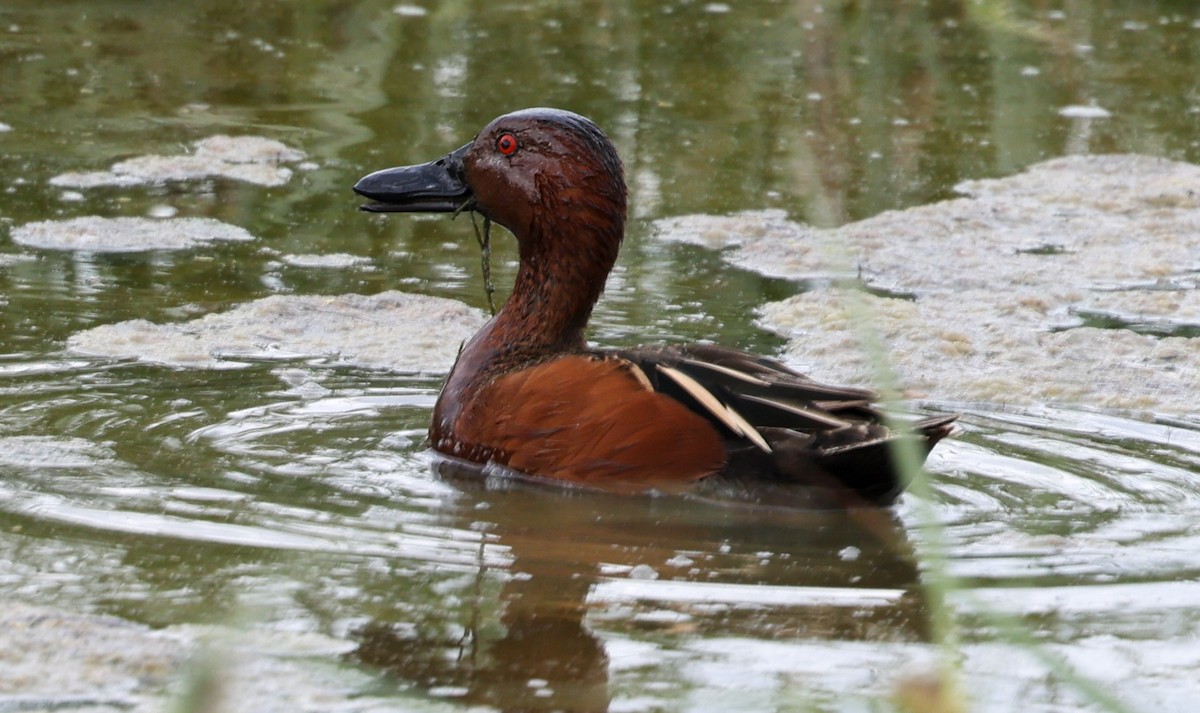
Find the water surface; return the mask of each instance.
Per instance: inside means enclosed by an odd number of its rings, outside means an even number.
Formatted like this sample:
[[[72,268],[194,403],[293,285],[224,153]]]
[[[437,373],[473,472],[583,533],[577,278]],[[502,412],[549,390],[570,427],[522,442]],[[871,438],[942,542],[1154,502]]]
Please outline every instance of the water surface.
[[[1066,710],[1097,705],[1026,649],[1009,644],[992,615],[1011,616],[1054,657],[1114,690],[1135,709],[1187,710],[1196,697],[1200,650],[1200,424],[1191,413],[1125,415],[1078,405],[919,404],[925,411],[962,410],[964,433],[930,459],[934,501],[908,495],[894,512],[844,515],[767,510],[664,497],[618,498],[434,475],[422,440],[441,375],[352,366],[326,356],[247,358],[235,369],[182,368],[70,354],[66,340],[88,329],[129,320],[180,323],[273,295],[339,295],[401,289],[485,307],[474,238],[467,222],[360,215],[348,187],[367,170],[431,159],[461,144],[495,114],[529,105],[563,106],[591,116],[611,133],[627,164],[634,221],[590,336],[604,345],[702,338],[773,353],[783,341],[754,327],[754,307],[802,288],[728,267],[710,250],[654,241],[649,222],[670,215],[782,207],[794,219],[828,227],[948,197],[959,180],[1007,175],[1040,160],[1070,153],[1134,152],[1200,162],[1200,13],[1183,2],[585,3],[194,2],[187,5],[13,1],[0,13],[0,208],[0,598],[57,612],[113,616],[142,626],[99,649],[151,656],[146,640],[192,642],[213,632],[253,631],[252,642],[212,645],[249,662],[229,667],[228,710],[546,709],[615,710],[887,710],[898,683],[936,670],[927,582],[931,511],[949,548],[949,570],[971,587],[951,599],[960,629],[964,688],[979,710]],[[0,677],[0,707],[161,710],[167,684],[85,656],[80,642],[3,661],[21,676]],[[264,136],[306,153],[284,185],[265,186],[220,176],[127,187],[59,188],[50,179],[148,155],[185,156],[196,141],[220,134]],[[214,218],[250,231],[254,241],[116,254],[22,247],[11,230],[37,220],[164,215]],[[515,251],[498,238],[493,270],[502,292],[513,274]],[[336,253],[362,258],[323,267],[295,257]]]

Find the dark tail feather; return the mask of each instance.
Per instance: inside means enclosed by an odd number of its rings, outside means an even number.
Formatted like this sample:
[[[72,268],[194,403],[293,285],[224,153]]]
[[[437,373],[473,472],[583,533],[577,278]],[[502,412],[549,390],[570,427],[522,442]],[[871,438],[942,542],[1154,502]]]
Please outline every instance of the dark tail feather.
[[[772,454],[762,454],[762,458],[769,458],[774,471],[781,479],[828,491],[833,505],[840,507],[867,506],[884,506],[893,504],[909,482],[896,458],[896,439],[915,439],[921,463],[936,443],[953,432],[958,414],[928,418],[913,424],[911,432],[903,435],[892,432],[880,424],[858,424],[827,432],[805,433],[783,428],[765,428],[760,430],[772,448]],[[746,453],[741,456],[757,458],[757,454]]]

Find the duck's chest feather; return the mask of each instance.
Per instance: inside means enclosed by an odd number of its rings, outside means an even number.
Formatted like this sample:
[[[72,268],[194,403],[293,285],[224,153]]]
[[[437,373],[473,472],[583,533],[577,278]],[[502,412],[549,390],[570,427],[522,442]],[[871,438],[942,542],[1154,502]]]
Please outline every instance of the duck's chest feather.
[[[583,354],[562,355],[494,376],[472,371],[487,355],[478,350],[486,344],[474,344],[463,352],[439,398],[429,436],[435,450],[477,462],[496,462],[528,474],[611,489],[635,489],[685,484],[720,471],[727,460],[721,436],[709,422],[673,399],[653,390],[633,365],[622,359]]]

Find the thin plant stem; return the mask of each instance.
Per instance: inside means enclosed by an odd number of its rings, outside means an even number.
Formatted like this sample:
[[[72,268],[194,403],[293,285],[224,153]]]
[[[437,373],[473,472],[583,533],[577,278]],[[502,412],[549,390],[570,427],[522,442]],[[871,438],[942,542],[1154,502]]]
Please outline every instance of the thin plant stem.
[[[485,292],[491,316],[496,315],[496,309],[494,301],[495,286],[491,278],[490,255],[490,231],[492,220],[484,214],[482,232],[475,220],[476,211],[474,198],[469,198],[451,213],[451,219],[457,218],[464,210],[469,212],[478,243],[481,249],[481,266]]]
[[[997,630],[1005,640],[1024,649],[1052,673],[1080,693],[1111,713],[1129,713],[1132,709],[1097,683],[1079,673],[1068,662],[1035,639],[1021,622],[991,609],[970,594],[968,587],[950,572],[950,544],[933,506],[936,496],[925,471],[916,438],[898,438],[891,442],[896,463],[916,500],[914,507],[916,518],[925,535],[919,557],[926,573],[921,582],[929,602],[931,637],[942,653],[941,674],[960,707],[965,707],[958,664],[962,657],[962,642],[950,600],[952,596],[974,603],[975,607]],[[909,430],[906,423],[893,417],[901,394],[896,375],[889,362],[884,344],[872,327],[874,316],[862,290],[850,288],[845,290],[847,307],[857,337],[884,397],[885,415],[889,427],[903,433]]]
[[[490,256],[490,230],[492,222],[488,216],[484,215],[482,232],[475,220],[475,212],[471,212],[472,224],[475,230],[477,240],[481,249],[481,266],[485,292],[490,312],[493,316],[497,313],[494,301],[495,286],[491,279]]]
[[[949,547],[932,507],[935,496],[924,470],[917,440],[911,436],[891,440],[892,455],[902,475],[909,483],[909,490],[915,495],[918,521],[926,525],[925,547],[921,549],[921,559],[928,576],[923,581],[930,608],[932,638],[943,652],[943,665],[947,671],[955,670],[954,664],[960,657],[960,639],[949,602],[949,595],[962,587],[949,571],[948,560]],[[876,382],[884,395],[885,417],[888,427],[898,433],[912,435],[908,424],[894,417],[901,394],[896,375],[889,363],[884,345],[871,325],[874,321],[862,292],[855,289],[847,289],[848,309],[860,343],[875,376]]]

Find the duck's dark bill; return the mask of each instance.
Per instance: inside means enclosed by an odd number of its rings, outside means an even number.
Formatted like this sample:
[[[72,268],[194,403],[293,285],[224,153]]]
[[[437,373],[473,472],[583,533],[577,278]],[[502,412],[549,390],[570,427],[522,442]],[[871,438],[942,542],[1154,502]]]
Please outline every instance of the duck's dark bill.
[[[467,147],[460,149],[436,161],[424,164],[386,169],[369,174],[358,181],[354,187],[354,191],[372,201],[360,207],[367,212],[453,212],[459,210],[472,196],[470,189],[461,179],[462,170],[461,157]]]

